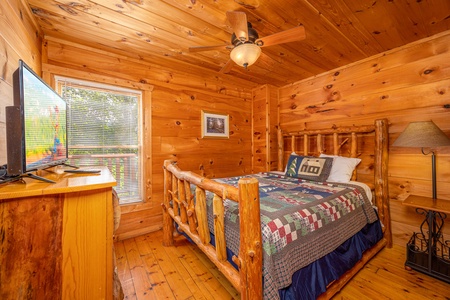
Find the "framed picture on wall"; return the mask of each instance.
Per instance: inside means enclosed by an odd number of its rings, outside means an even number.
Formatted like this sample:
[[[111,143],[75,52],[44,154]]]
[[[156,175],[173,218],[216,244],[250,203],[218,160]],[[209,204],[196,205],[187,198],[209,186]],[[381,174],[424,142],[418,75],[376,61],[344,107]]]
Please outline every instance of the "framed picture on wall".
[[[229,115],[225,114],[221,114],[208,112],[201,110],[201,124],[202,138],[229,138]]]

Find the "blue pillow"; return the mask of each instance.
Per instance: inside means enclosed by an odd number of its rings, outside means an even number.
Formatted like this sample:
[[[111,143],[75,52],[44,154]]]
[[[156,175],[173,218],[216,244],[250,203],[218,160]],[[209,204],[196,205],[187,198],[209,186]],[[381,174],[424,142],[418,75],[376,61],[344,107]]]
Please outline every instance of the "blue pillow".
[[[291,177],[315,181],[322,182],[326,181],[330,173],[333,161],[333,158],[327,157],[322,157],[300,156],[295,154],[291,154],[288,160],[286,171],[285,175]]]

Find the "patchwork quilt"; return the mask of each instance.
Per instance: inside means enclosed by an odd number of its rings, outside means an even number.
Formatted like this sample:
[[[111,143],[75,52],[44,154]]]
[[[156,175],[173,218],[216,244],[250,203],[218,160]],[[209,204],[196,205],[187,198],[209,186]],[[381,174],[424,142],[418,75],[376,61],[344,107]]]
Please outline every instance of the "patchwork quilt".
[[[377,217],[367,196],[362,188],[355,185],[340,183],[317,182],[288,177],[273,173],[260,173],[250,176],[257,178],[259,182],[261,215],[261,225],[263,244],[263,259],[264,299],[279,299],[278,290],[290,285],[292,276],[295,271],[307,265],[332,251],[349,238],[360,230],[368,223],[376,222]],[[225,199],[225,231],[227,246],[233,253],[239,253],[239,218],[238,203]],[[212,213],[212,206],[213,193],[207,195],[209,230],[214,233]],[[215,180],[237,187],[240,176]]]

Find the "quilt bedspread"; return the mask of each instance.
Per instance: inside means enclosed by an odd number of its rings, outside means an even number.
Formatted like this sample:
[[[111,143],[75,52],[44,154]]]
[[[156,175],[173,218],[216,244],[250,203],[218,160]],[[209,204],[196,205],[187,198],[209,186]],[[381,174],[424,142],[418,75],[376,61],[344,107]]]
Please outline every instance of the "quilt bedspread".
[[[294,272],[332,251],[357,232],[365,225],[376,221],[377,217],[367,196],[362,188],[355,185],[339,183],[316,182],[287,177],[272,173],[258,173],[250,176],[257,178],[259,183],[263,248],[264,299],[279,299],[278,290],[289,285]],[[227,246],[234,253],[239,253],[239,218],[238,203],[225,199],[225,231]],[[237,186],[240,176],[215,180],[230,185]],[[208,214],[212,216],[212,193],[207,198]],[[210,231],[213,233],[213,217],[208,217]]]

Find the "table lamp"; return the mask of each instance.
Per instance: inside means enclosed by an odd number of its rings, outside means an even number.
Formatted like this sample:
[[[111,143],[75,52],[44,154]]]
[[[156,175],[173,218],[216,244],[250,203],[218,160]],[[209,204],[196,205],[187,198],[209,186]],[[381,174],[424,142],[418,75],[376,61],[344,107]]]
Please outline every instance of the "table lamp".
[[[434,148],[445,146],[450,146],[450,138],[432,121],[422,121],[420,122],[411,122],[407,127],[395,141],[391,146],[404,147],[421,147],[424,155],[432,154],[432,189],[433,199],[437,199],[436,184],[436,162]],[[430,150],[426,153],[423,148],[429,148]]]

